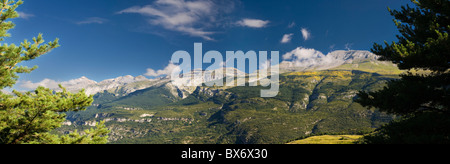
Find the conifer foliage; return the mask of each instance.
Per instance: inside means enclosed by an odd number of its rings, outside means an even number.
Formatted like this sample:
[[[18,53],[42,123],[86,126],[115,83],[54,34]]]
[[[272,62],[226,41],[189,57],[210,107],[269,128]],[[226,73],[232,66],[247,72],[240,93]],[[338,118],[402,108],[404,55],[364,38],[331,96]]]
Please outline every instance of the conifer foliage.
[[[364,106],[377,108],[385,112],[403,116],[403,120],[389,125],[380,131],[386,134],[381,135],[385,140],[378,138],[379,141],[385,141],[389,142],[394,140],[394,136],[397,136],[396,141],[401,141],[407,143],[440,143],[444,142],[449,143],[450,139],[450,128],[447,124],[449,120],[450,92],[450,42],[448,34],[450,30],[450,0],[410,0],[415,4],[414,8],[408,5],[402,7],[400,11],[388,9],[389,10],[400,33],[397,37],[399,42],[386,43],[384,46],[375,43],[372,52],[381,56],[380,60],[391,61],[399,66],[400,69],[407,70],[405,74],[401,75],[401,79],[388,82],[387,86],[381,90],[373,92],[359,92],[357,101]],[[414,124],[423,127],[410,126]],[[441,119],[434,119],[437,115]],[[417,129],[426,129],[426,131],[421,131]],[[415,134],[410,133],[413,131],[418,132]],[[430,118],[425,123],[426,118]],[[397,125],[405,125],[402,127]]]
[[[85,110],[93,101],[93,97],[85,95],[84,90],[77,93],[70,93],[60,85],[62,92],[56,92],[43,87],[38,87],[35,91],[23,93],[14,90],[12,95],[0,92],[0,144],[85,144],[106,143],[109,131],[103,123],[98,124],[96,128],[84,131],[82,135],[77,132],[70,134],[61,136],[51,133],[52,130],[61,126],[66,117],[65,112]],[[46,44],[41,33],[31,41],[25,40],[18,46],[13,44],[3,43],[5,37],[10,37],[8,30],[13,29],[16,25],[9,20],[19,17],[19,13],[15,10],[24,2],[11,0],[0,0],[0,90],[14,86],[19,78],[18,74],[23,73],[30,73],[38,67],[31,68],[24,66],[18,66],[19,63],[32,60],[51,51],[60,46],[57,39]]]

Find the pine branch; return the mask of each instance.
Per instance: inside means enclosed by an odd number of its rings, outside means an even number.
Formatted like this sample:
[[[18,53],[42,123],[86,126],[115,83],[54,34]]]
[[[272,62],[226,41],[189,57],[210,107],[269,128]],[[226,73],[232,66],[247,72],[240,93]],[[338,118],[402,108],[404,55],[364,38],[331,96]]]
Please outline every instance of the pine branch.
[[[41,114],[41,110],[38,110],[38,111],[29,122],[27,126],[26,124],[26,129],[25,127],[24,132],[21,133],[15,138],[13,143],[11,144],[16,144],[23,139],[26,134],[27,134],[30,127],[34,121],[37,117],[38,116]]]

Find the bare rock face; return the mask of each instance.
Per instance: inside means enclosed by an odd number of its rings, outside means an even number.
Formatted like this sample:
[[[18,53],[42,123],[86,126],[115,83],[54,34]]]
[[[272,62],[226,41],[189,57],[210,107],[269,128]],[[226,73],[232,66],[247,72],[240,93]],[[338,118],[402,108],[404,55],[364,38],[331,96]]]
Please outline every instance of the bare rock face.
[[[139,76],[135,77],[129,75],[123,76],[112,79],[108,79],[100,82],[93,81],[84,76],[78,79],[71,80],[66,82],[62,82],[61,85],[71,92],[76,92],[80,90],[84,88],[87,95],[93,95],[97,93],[105,91],[109,91],[116,94],[126,95],[133,92],[150,87],[164,81],[163,79],[148,79],[143,76]]]

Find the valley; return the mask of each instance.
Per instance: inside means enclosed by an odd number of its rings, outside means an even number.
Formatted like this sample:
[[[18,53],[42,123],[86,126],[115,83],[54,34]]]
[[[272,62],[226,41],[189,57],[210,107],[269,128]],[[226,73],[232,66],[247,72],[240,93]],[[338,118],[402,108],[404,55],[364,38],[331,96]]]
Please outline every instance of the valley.
[[[104,121],[106,126],[111,130],[109,137],[110,143],[181,144],[273,144],[286,143],[300,137],[318,134],[334,133],[357,134],[370,132],[393,119],[394,117],[380,112],[374,109],[369,110],[354,102],[356,94],[362,90],[371,91],[381,89],[388,80],[396,79],[401,72],[392,64],[377,61],[373,56],[365,52],[345,52],[342,63],[336,67],[318,70],[316,66],[309,69],[283,71],[280,75],[280,91],[277,97],[269,98],[260,98],[260,90],[265,87],[185,87],[173,85],[168,78],[131,80],[127,83],[115,82],[121,84],[95,93],[93,106],[89,107],[86,111],[67,113],[67,121],[63,127],[57,129],[57,133],[63,133],[90,128],[97,122]]]

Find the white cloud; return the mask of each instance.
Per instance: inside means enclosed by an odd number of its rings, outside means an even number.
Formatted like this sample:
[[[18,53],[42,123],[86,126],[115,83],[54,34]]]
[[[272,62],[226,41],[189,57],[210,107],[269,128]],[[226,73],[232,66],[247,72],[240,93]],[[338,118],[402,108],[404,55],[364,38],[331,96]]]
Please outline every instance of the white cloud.
[[[103,18],[97,17],[92,17],[85,19],[86,20],[76,22],[76,24],[80,25],[87,24],[102,24],[107,22],[108,20]]]
[[[23,12],[19,11],[17,13],[19,14],[19,18],[26,19],[28,19],[35,16],[35,15]]]
[[[302,34],[305,41],[309,40],[311,36],[311,32],[307,29],[306,28],[302,28],[301,31]]]
[[[150,68],[146,70],[148,71],[143,75],[151,77],[156,77],[166,75],[171,75],[173,71],[180,71],[180,67],[172,63],[168,63],[170,64],[164,68],[165,69],[155,71],[155,70]]]
[[[287,53],[282,56],[283,60],[292,60],[290,59],[299,60],[306,60],[312,58],[320,58],[324,56],[325,55],[321,52],[314,49],[310,49],[301,47],[299,47]]]
[[[290,34],[285,34],[282,39],[281,42],[282,43],[289,43],[291,41],[294,34],[292,33]]]
[[[267,25],[271,22],[267,20],[251,19],[246,18],[244,19],[243,19],[237,22],[238,25],[246,27],[257,28],[262,28],[267,26]]]
[[[57,86],[61,83],[51,79],[45,79],[39,82],[35,83],[34,83],[31,81],[25,81],[21,82],[20,88],[21,87],[28,89],[35,89],[40,86],[51,89],[55,89],[60,87]]]
[[[281,66],[284,68],[299,68],[312,69],[310,68],[317,69],[326,69],[334,67],[341,64],[345,62],[344,60],[338,59],[335,55],[331,55],[329,54],[325,55],[321,52],[314,49],[310,49],[301,47],[299,47],[287,53],[282,56],[283,62],[282,60]]]
[[[221,1],[201,0],[193,0],[189,1],[185,0],[158,0],[149,5],[131,7],[118,12],[120,14],[133,13],[142,15],[146,17],[149,24],[162,27],[167,30],[181,32],[181,33],[196,37],[200,37],[206,40],[215,40],[210,36],[216,33],[207,29],[222,24],[219,20],[222,12],[228,12],[232,9],[234,4],[230,2],[226,5],[221,3]]]

